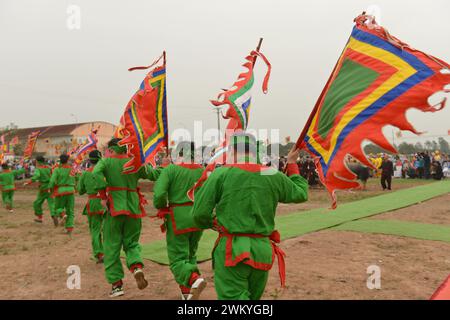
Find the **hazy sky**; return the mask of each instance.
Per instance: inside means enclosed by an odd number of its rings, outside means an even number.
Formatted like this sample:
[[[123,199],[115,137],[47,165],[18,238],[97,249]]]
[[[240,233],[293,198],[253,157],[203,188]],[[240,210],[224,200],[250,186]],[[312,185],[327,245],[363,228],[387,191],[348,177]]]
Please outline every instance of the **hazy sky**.
[[[167,85],[170,128],[183,127],[191,129],[195,120],[201,120],[206,128],[216,126],[216,118],[209,100],[234,82],[249,51],[255,48],[259,37],[264,37],[262,50],[273,66],[268,95],[262,94],[260,87],[265,70],[262,63],[258,63],[249,126],[256,129],[279,128],[282,137],[289,135],[296,140],[352,29],[354,17],[372,5],[378,6],[381,23],[394,35],[412,46],[450,62],[450,0],[411,1],[317,0],[312,1],[254,0],[248,1],[226,0],[166,0],[162,1],[142,0],[121,1],[103,0],[0,0],[0,127],[13,122],[21,127],[101,120],[117,123],[128,101],[144,76],[144,72],[128,72],[127,68],[138,65],[147,65],[165,49],[167,53]],[[444,111],[434,114],[423,114],[414,110],[407,114],[417,129],[428,131],[432,134],[445,134],[450,127],[450,105]],[[81,8],[81,30],[70,30],[67,26],[67,7],[75,4]]]

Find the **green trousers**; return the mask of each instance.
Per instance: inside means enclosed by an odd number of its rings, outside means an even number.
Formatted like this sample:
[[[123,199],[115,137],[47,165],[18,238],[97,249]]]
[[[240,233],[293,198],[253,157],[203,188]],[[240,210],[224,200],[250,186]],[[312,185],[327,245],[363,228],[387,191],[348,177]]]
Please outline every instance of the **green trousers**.
[[[132,265],[139,264],[144,265],[141,256],[141,247],[139,243],[142,223],[140,218],[131,218],[125,215],[121,215],[113,217],[110,214],[108,210],[104,219],[103,232],[104,263],[106,279],[111,284],[123,279],[124,275],[122,264],[120,259],[121,249],[125,251],[127,268],[130,269]]]
[[[221,241],[218,246],[214,251],[213,255],[214,275],[215,289],[219,300],[259,300],[263,294],[267,283],[269,272],[253,268],[250,266],[243,263],[239,263],[233,267],[225,267],[225,241]]]
[[[48,191],[44,191],[40,190],[37,195],[37,199],[33,202],[33,206],[34,212],[36,216],[42,216],[43,214],[43,209],[42,207],[44,202],[47,201],[48,206],[51,216],[55,216],[54,209],[54,200],[51,196],[51,193]]]
[[[11,191],[2,191],[2,201],[4,205],[5,206],[9,206],[11,209],[13,206],[13,202],[14,192],[13,190]]]
[[[74,194],[68,194],[70,195],[66,195],[55,197],[54,203],[55,209],[54,207],[55,215],[60,216],[64,211],[66,215],[67,216],[65,224],[65,229],[70,229],[74,227]]]
[[[186,287],[190,287],[189,281],[193,272],[200,274],[197,264],[197,255],[198,244],[203,232],[201,231],[192,232],[176,235],[174,234],[173,229],[172,222],[166,219],[165,226],[166,224],[166,238],[168,258],[169,258],[170,269],[177,283]]]
[[[96,257],[100,254],[103,254],[102,230],[103,220],[103,215],[97,214],[91,215],[93,216],[87,215],[88,219],[89,229],[91,237],[91,241],[93,256]]]

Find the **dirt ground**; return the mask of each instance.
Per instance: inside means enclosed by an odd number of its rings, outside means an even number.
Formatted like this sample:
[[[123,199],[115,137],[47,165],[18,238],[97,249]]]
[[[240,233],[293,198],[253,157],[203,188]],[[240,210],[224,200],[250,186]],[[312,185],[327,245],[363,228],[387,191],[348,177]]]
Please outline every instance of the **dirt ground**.
[[[450,272],[450,244],[439,242],[418,240],[401,237],[326,230],[283,241],[282,246],[287,254],[287,288],[280,290],[277,266],[271,272],[264,299],[428,299],[434,291]],[[13,214],[0,210],[0,280],[4,289],[0,292],[0,299],[107,299],[110,288],[104,277],[102,265],[98,265],[91,259],[90,242],[86,218],[80,214],[86,198],[76,197],[76,228],[71,239],[62,232],[62,227],[54,227],[47,212],[43,224],[33,223],[32,202],[35,197],[35,190],[21,190],[16,192],[15,203],[16,209]],[[130,273],[125,271],[125,295],[120,299],[179,299],[179,291],[168,268],[146,260],[145,272],[150,286],[142,291],[138,290]],[[449,194],[411,207],[376,216],[377,219],[384,218],[442,224],[450,224]],[[328,197],[323,190],[311,190],[309,203],[298,205],[280,205],[279,214],[327,205]],[[143,221],[142,243],[164,238],[159,229],[160,221],[146,217]],[[345,202],[382,193],[374,179],[369,185],[368,191],[357,191],[340,195],[340,201]],[[381,268],[381,289],[369,290],[366,285],[367,267],[374,264]],[[68,276],[66,269],[72,265],[80,266],[81,273],[81,289],[68,290],[66,283]],[[210,260],[199,265],[209,283],[202,298],[216,299]],[[418,181],[402,181],[394,185],[394,189],[409,187],[422,183]],[[155,210],[149,207],[148,213],[154,214]],[[147,192],[147,198],[151,200],[151,194]]]

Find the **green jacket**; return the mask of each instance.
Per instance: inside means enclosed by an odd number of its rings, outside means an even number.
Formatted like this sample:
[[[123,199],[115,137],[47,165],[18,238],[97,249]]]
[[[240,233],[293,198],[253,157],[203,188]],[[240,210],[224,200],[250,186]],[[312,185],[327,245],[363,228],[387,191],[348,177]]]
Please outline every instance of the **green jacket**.
[[[94,167],[92,167],[82,173],[77,185],[77,190],[80,195],[87,194],[88,196],[88,200],[86,205],[83,211],[83,215],[87,215],[104,214],[105,210],[106,210],[102,203],[102,197],[104,197],[104,190],[97,190],[96,185],[92,171],[93,171]]]
[[[145,210],[144,208],[145,200],[143,196],[139,191],[138,184],[139,179],[157,180],[160,170],[145,166],[141,168],[138,172],[129,174],[123,174],[123,165],[131,159],[124,154],[115,154],[111,156],[103,158],[97,163],[93,171],[96,186],[96,190],[106,189],[108,200],[108,206],[111,216],[124,215],[128,215],[135,218],[139,218],[145,216]]]
[[[0,172],[0,184],[2,187],[2,191],[12,191],[16,190],[15,183],[15,178],[20,175],[24,173],[25,173],[25,169],[13,170],[8,170],[10,169]]]
[[[191,214],[192,202],[187,196],[187,192],[201,176],[204,170],[202,166],[198,164],[170,164],[162,170],[153,190],[154,194],[153,199],[154,208],[161,209],[168,208],[168,210],[160,210],[159,217],[164,216],[170,218],[166,222],[171,221],[175,235],[199,230],[195,225]]]
[[[75,193],[76,177],[72,176],[70,173],[72,169],[71,166],[66,164],[67,165],[62,165],[54,169],[53,173],[51,176],[50,181],[48,187],[49,189],[53,190],[53,195],[56,197],[73,194]]]
[[[288,172],[289,177],[275,169],[256,164],[246,164],[242,165],[229,165],[217,168],[213,171],[200,189],[196,191],[194,205],[192,211],[193,218],[196,225],[201,228],[212,228],[214,223],[217,229],[223,230],[216,247],[224,251],[226,266],[233,266],[240,262],[246,263],[257,269],[269,270],[273,263],[273,254],[271,242],[269,238],[275,230],[275,214],[278,203],[299,203],[307,200],[308,185],[306,180],[299,175],[297,164],[290,165]],[[233,234],[248,234],[253,236],[233,236]]]
[[[51,167],[44,165],[38,165],[34,172],[33,176],[31,179],[31,181],[40,183],[39,187],[41,191],[45,191],[49,189],[49,184],[51,176]]]

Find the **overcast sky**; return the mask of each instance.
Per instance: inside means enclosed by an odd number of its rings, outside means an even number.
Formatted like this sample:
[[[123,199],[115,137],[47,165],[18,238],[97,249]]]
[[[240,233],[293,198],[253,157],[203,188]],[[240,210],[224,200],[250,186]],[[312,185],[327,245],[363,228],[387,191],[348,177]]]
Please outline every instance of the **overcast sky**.
[[[259,37],[264,37],[262,52],[267,56],[273,67],[267,95],[262,94],[260,87],[265,70],[261,62],[256,66],[256,76],[249,127],[259,129],[280,129],[281,136],[297,138],[351,31],[354,17],[370,6],[377,6],[381,10],[376,10],[382,23],[391,33],[412,46],[450,62],[450,0],[407,1],[325,0],[304,1],[262,0],[241,1],[233,0],[166,0],[162,1],[142,0],[119,1],[95,0],[0,0],[0,128],[12,122],[23,127],[101,120],[117,123],[128,101],[144,76],[144,72],[128,72],[127,68],[138,65],[147,65],[165,49],[167,53],[167,86],[170,129],[181,127],[192,129],[195,120],[203,121],[203,128],[216,127],[216,117],[208,100],[217,96],[221,88],[228,87],[234,82],[249,51],[255,48]],[[450,127],[450,105],[444,111],[434,114],[425,114],[415,111],[407,113],[416,128],[435,134],[445,134]],[[81,29],[72,31],[67,26],[69,5],[77,5],[81,10]]]

